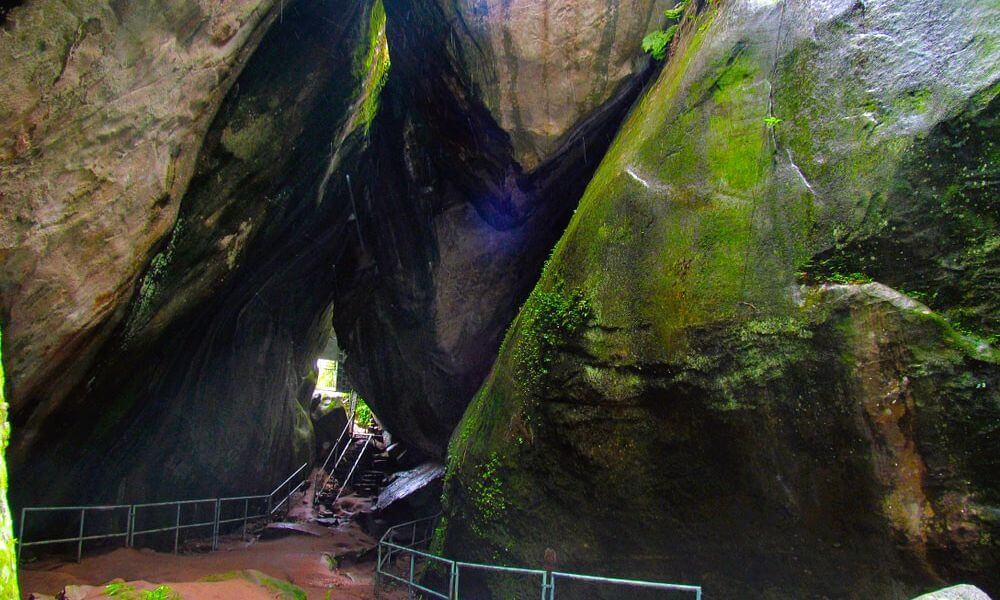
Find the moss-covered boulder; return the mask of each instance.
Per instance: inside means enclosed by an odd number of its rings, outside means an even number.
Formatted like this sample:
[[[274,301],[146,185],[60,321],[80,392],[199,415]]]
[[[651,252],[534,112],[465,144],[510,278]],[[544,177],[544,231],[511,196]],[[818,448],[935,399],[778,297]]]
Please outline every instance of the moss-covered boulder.
[[[1000,561],[997,518],[1000,444],[997,353],[989,346],[991,303],[996,302],[995,206],[991,206],[1000,30],[994,9],[977,2],[866,1],[862,2],[700,2],[689,8],[666,68],[627,118],[537,285],[508,333],[492,373],[451,440],[444,525],[438,547],[462,559],[540,565],[545,547],[555,548],[566,569],[698,583],[718,597],[902,597],[946,581],[966,580],[996,590]],[[880,248],[858,273],[842,271],[876,242]],[[926,305],[871,279],[876,278],[919,292]],[[961,215],[951,223],[939,217],[944,206]]]

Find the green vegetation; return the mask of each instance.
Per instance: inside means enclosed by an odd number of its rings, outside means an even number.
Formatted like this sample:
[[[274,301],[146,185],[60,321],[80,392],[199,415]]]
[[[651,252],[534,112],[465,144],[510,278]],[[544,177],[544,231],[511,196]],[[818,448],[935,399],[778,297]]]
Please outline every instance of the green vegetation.
[[[470,491],[476,514],[471,526],[472,530],[478,535],[485,536],[489,530],[490,526],[502,520],[508,510],[508,505],[503,493],[502,482],[499,475],[500,463],[498,455],[494,451],[488,461],[478,467],[479,477],[472,482]]]
[[[364,401],[361,397],[357,397],[357,402],[355,410],[355,423],[366,428],[371,427],[375,422],[373,413],[368,405]]]
[[[677,32],[678,25],[671,25],[668,29],[655,31],[650,33],[643,38],[642,43],[642,49],[649,54],[656,60],[662,60],[665,58],[668,46],[675,36]]]
[[[232,571],[203,577],[201,581],[208,582],[218,582],[239,579],[243,579],[272,591],[276,600],[307,600],[307,595],[301,588],[289,582],[271,577],[257,570],[250,569],[243,571]]]
[[[554,349],[578,332],[592,316],[590,304],[582,290],[576,289],[568,292],[562,279],[557,277],[550,291],[543,291],[541,287],[536,287],[522,309],[522,333],[514,350],[518,379],[527,391],[533,391],[548,373],[554,359]]]
[[[150,262],[141,281],[138,296],[131,309],[126,325],[125,340],[130,340],[137,330],[144,325],[151,315],[153,304],[157,297],[163,281],[174,258],[174,254],[178,245],[178,240],[184,235],[185,223],[183,217],[178,217],[172,230],[170,238],[165,248],[156,254]]]
[[[8,484],[5,454],[10,434],[10,427],[7,419],[8,405],[5,399],[5,378],[2,360],[2,331],[0,331],[0,596],[7,598],[19,598],[16,564],[16,557],[15,540],[13,536],[12,519],[7,500],[7,490]]]
[[[360,120],[367,132],[378,110],[380,94],[387,80],[391,62],[385,28],[386,22],[386,16],[382,1],[378,0],[373,5],[369,22],[368,43],[364,56],[359,62],[359,75],[363,82],[361,94],[363,99],[360,111]]]
[[[116,581],[107,585],[104,590],[104,595],[111,597],[119,598],[122,600],[181,600],[181,596],[174,591],[167,585],[161,585],[152,590],[137,590],[131,585],[121,581]]]
[[[690,0],[682,0],[673,8],[665,11],[664,16],[670,21],[676,22],[681,20],[684,15],[684,12],[690,4]]]
[[[663,60],[666,55],[667,49],[670,43],[677,34],[679,23],[682,19],[686,10],[690,4],[690,0],[681,0],[674,8],[666,10],[664,14],[668,21],[673,22],[667,29],[652,32],[645,36],[642,41],[642,47],[644,51],[650,54],[656,60]]]

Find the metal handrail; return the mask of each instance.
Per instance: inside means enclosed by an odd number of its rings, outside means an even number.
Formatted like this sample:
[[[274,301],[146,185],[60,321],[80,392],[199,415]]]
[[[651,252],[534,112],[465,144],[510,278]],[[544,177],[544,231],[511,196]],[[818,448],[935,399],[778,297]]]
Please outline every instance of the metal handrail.
[[[314,498],[314,506],[319,500],[319,495],[326,487],[329,482],[332,478],[337,468],[340,464],[347,452],[351,444],[357,439],[352,435],[347,441],[337,460],[329,471],[322,484],[317,489]]]
[[[347,421],[345,426],[324,462],[320,471],[328,473],[321,486],[317,486],[313,501],[314,507],[319,501],[319,495],[326,487],[347,451],[352,441],[356,439],[354,435],[353,427],[356,410],[355,392],[351,391],[351,408],[347,415]],[[326,471],[330,459],[336,451],[341,441],[349,429],[352,433],[349,435],[344,447],[333,466],[328,472]]]
[[[330,460],[346,434],[351,425],[351,421],[349,419],[334,444],[331,448],[330,452],[320,468],[323,471],[325,471],[328,465]]]
[[[352,467],[345,479],[341,484],[335,497],[332,504],[335,505],[341,496],[344,490],[350,481],[358,465],[372,441],[373,435],[367,433],[366,438],[367,438]]]
[[[419,523],[434,523],[441,513],[390,527],[379,540],[374,583],[376,598],[383,578],[403,584],[411,596],[416,591],[447,600],[460,600],[460,574],[462,569],[492,571],[520,576],[541,577],[540,600],[555,600],[557,579],[564,579],[599,584],[677,592],[693,593],[696,600],[702,600],[702,590],[701,586],[644,580],[606,577],[593,575],[519,567],[466,562],[447,559],[428,551],[419,550],[413,546],[426,542],[430,537],[426,535],[420,540],[416,541],[416,533]],[[417,557],[447,565],[449,572],[448,593],[432,589],[420,584],[415,561]],[[410,559],[407,578],[387,570],[394,554],[409,554]],[[410,528],[411,542],[409,546],[391,541],[403,528]]]
[[[275,495],[307,467],[309,463],[304,463],[269,494],[173,501],[110,505],[22,507],[17,540],[17,560],[19,565],[23,548],[27,547],[77,542],[77,563],[82,559],[83,542],[101,539],[125,538],[125,547],[134,547],[136,535],[175,531],[173,553],[178,551],[180,530],[212,526],[212,550],[218,549],[219,530],[220,525],[243,521],[243,535],[246,535],[248,521],[262,518],[268,518],[308,481],[307,477],[300,482],[276,505],[272,506]],[[28,515],[36,512],[79,512],[79,527],[77,536],[25,541],[25,527]],[[127,509],[125,532],[115,530],[102,534],[84,535],[87,513],[91,511],[114,511]],[[174,524],[170,526],[141,529],[136,528],[136,518],[140,509],[176,507]],[[212,520],[193,523],[181,523],[181,510],[183,506],[214,503]],[[240,501],[244,503],[243,516],[222,519],[223,504]],[[250,514],[250,501],[263,501],[268,504],[265,512]]]

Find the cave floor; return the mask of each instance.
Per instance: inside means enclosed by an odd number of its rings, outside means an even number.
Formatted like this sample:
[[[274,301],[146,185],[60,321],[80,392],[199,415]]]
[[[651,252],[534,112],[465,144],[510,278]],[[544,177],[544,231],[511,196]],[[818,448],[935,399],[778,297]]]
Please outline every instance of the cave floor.
[[[358,554],[375,546],[375,542],[353,520],[338,527],[313,527],[320,535],[291,535],[277,539],[245,541],[239,536],[221,537],[218,551],[175,555],[144,549],[118,549],[101,554],[85,555],[81,563],[47,560],[22,568],[19,575],[24,599],[33,593],[56,596],[68,585],[102,586],[94,591],[99,594],[105,584],[115,579],[166,584],[182,595],[185,600],[207,600],[235,598],[254,600],[259,596],[262,600],[273,598],[264,588],[248,585],[241,581],[225,582],[229,585],[207,585],[198,581],[209,576],[250,569],[293,583],[305,591],[309,600],[349,600],[373,598],[372,578],[375,562],[371,553],[356,564],[331,569],[324,554],[338,556]]]

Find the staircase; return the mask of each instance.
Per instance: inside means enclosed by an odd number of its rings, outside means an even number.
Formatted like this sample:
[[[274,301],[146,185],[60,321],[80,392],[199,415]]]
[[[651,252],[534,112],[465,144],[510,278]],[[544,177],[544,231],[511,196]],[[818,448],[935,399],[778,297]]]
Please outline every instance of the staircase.
[[[351,492],[360,496],[377,496],[384,486],[388,476],[388,465],[390,460],[384,449],[381,431],[373,429],[367,434],[352,436],[346,440],[347,448],[341,451],[343,455],[333,467],[333,471],[326,486],[317,493],[316,502],[328,505],[334,504],[339,497]]]

